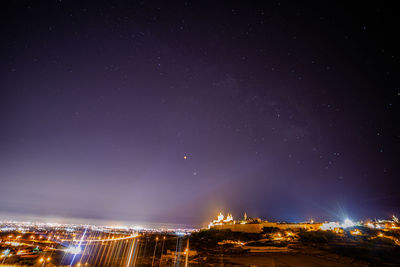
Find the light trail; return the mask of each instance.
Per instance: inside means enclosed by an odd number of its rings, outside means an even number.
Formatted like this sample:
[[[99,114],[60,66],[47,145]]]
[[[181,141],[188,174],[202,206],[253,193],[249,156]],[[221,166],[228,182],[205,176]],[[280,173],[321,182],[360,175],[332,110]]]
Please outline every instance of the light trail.
[[[108,254],[105,254],[107,250],[108,253],[108,246],[103,246],[103,244],[105,243],[101,242],[102,252],[99,260],[100,260],[99,264],[101,267],[103,260],[104,262],[104,257]],[[112,234],[108,234],[109,236]]]
[[[83,240],[63,239],[59,241],[64,242],[69,242],[73,243],[77,242],[84,243],[89,243],[104,242],[108,242],[124,240],[132,239],[137,237],[138,235],[137,234],[133,235],[124,237],[116,238],[96,239],[90,240]]]
[[[140,255],[136,255],[136,251],[137,245],[139,242],[135,242],[134,256],[133,254],[134,258],[133,267],[137,266],[136,265],[136,263],[137,257]]]
[[[77,248],[81,248],[80,247],[82,243],[82,239],[83,240],[85,236],[87,231],[87,227],[86,227],[84,232],[77,247]],[[74,255],[71,261],[69,266],[71,266],[73,263],[77,254],[74,254]]]
[[[162,245],[160,258],[159,267],[161,267],[163,258],[161,257],[163,257],[164,245],[166,237],[164,235],[163,240],[163,241]]]
[[[130,251],[128,258],[128,263],[127,261],[126,267],[129,267],[130,265],[131,260],[134,249],[135,241],[136,241],[135,239],[132,243]]]

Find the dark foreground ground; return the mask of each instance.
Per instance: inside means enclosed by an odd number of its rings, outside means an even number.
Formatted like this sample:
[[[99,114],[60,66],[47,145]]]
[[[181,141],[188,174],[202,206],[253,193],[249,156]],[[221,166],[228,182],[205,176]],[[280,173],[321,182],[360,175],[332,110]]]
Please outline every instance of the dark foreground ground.
[[[296,266],[300,267],[321,266],[327,267],[330,266],[338,266],[342,267],[351,265],[354,266],[365,266],[343,259],[339,259],[343,262],[339,262],[338,259],[332,259],[314,256],[308,255],[297,254],[283,253],[272,253],[268,255],[254,255],[235,257],[228,257],[223,261],[225,262],[224,266],[264,266],[279,267]]]
[[[351,229],[337,233],[333,231],[316,231],[310,232],[304,231],[290,232],[280,231],[276,229],[268,229],[262,234],[247,234],[209,230],[193,234],[190,238],[192,247],[198,251],[198,258],[192,262],[202,266],[303,266],[311,267],[316,266],[400,266],[400,246],[398,242],[399,235],[398,231],[387,231],[383,232],[361,228],[363,235],[359,236],[354,236],[350,233]],[[232,242],[220,242],[224,240],[241,240],[239,245]]]

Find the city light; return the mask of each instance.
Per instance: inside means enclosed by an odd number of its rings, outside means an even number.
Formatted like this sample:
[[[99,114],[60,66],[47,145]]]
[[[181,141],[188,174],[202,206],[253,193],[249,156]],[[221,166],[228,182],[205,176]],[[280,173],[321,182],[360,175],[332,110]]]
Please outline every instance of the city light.
[[[339,228],[341,227],[339,223],[335,222],[327,222],[329,223],[325,223],[321,225],[320,229],[323,230],[334,230],[335,228]]]
[[[112,248],[125,246],[125,257],[133,256],[130,261],[126,258],[124,265],[135,260],[134,256],[146,246],[143,240],[135,239],[140,236],[153,235],[153,238],[145,238],[155,243],[153,255],[155,264],[160,249],[165,252],[164,246],[170,246],[164,240],[160,247],[156,246],[160,239],[167,240],[166,235],[161,236],[162,232],[177,236],[177,244],[192,237],[192,234],[198,231],[188,231],[184,229],[165,229],[161,230],[153,229],[143,229],[137,232],[131,227],[84,225],[74,225],[68,224],[64,225],[33,223],[27,228],[25,222],[7,222],[0,225],[3,228],[10,227],[21,228],[25,230],[15,230],[12,234],[8,232],[0,244],[4,247],[8,247],[8,252],[4,249],[0,255],[1,261],[5,261],[14,254],[13,258],[34,257],[35,262],[42,264],[49,263],[60,257],[50,257],[48,253],[66,253],[72,256],[63,255],[64,263],[59,265],[84,266],[88,263],[93,264],[93,260],[100,258],[104,267],[111,263],[107,260],[112,258]],[[347,218],[342,223],[336,222],[327,222],[323,223],[306,221],[301,223],[279,222],[273,222],[256,218],[251,218],[244,214],[243,219],[235,221],[230,213],[225,217],[221,212],[211,224],[212,230],[229,230],[233,232],[245,232],[260,236],[260,240],[240,241],[240,238],[226,239],[216,243],[220,246],[228,245],[232,248],[239,250],[249,250],[253,252],[268,251],[276,243],[278,247],[282,247],[282,252],[288,244],[301,244],[302,234],[315,230],[318,236],[318,230],[331,231],[343,242],[350,239],[354,242],[366,242],[378,238],[386,239],[385,244],[400,245],[397,235],[400,225],[395,219],[384,219],[366,220],[362,222],[354,222]],[[182,247],[181,252],[171,252],[170,257],[178,255],[189,256],[188,260],[198,252]],[[100,255],[90,255],[94,251],[101,252],[106,248],[110,251]],[[363,231],[363,226],[370,228],[371,232]],[[27,231],[26,235],[19,234],[23,231]],[[262,243],[269,244],[263,247]],[[380,232],[375,231],[382,228]],[[354,238],[359,236],[363,238]],[[57,261],[52,263],[56,265]]]
[[[6,257],[10,254],[11,250],[9,249],[7,249],[2,252],[2,256],[5,256]]]
[[[341,226],[343,228],[347,228],[354,227],[355,225],[355,223],[351,220],[347,218]]]
[[[82,251],[80,247],[78,246],[71,246],[64,250],[66,253],[75,254],[80,254]]]
[[[350,231],[350,234],[353,235],[362,235],[361,231],[357,229]]]
[[[225,219],[224,215],[220,212],[217,217],[217,219],[212,221],[208,226],[208,228],[212,228],[210,227],[217,225],[229,224],[234,223],[233,217],[231,213],[228,213]]]

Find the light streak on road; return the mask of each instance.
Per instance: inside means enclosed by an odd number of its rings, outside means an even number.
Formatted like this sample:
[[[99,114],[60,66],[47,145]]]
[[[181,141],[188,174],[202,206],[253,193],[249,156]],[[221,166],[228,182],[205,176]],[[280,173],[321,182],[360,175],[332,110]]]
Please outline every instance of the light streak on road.
[[[77,247],[77,249],[80,249],[82,242],[85,236],[87,231],[87,227],[86,227],[84,232]],[[78,253],[74,254],[74,255],[71,261],[69,266],[70,266],[72,265],[74,261],[76,256]]]

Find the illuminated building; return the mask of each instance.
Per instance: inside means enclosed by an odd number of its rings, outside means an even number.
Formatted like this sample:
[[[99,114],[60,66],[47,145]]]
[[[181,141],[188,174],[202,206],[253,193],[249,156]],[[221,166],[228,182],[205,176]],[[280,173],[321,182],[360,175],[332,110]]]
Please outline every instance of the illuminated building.
[[[247,217],[247,214],[245,212],[243,220],[235,221],[233,218],[232,214],[228,213],[227,217],[224,220],[224,216],[221,212],[216,219],[212,221],[208,226],[209,229],[224,230],[230,230],[234,232],[258,233],[262,232],[264,227],[270,227],[282,229],[284,230],[289,229],[295,229],[318,230],[322,224],[310,222],[304,223],[290,223],[270,222],[262,220],[258,218],[253,218]]]

